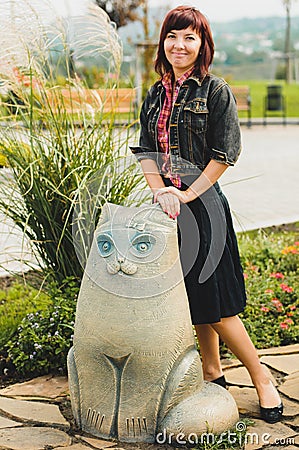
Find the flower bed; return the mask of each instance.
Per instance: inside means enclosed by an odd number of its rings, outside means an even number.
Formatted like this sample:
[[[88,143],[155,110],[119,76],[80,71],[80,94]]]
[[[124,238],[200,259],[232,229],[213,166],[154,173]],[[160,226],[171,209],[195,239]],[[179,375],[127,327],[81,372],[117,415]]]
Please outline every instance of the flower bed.
[[[247,307],[241,316],[248,331],[254,343],[257,348],[265,348],[299,342],[299,326],[298,322],[299,312],[298,296],[299,292],[298,265],[299,257],[299,242],[296,226],[292,232],[260,231],[256,233],[240,235],[239,239],[241,255],[248,298]]]

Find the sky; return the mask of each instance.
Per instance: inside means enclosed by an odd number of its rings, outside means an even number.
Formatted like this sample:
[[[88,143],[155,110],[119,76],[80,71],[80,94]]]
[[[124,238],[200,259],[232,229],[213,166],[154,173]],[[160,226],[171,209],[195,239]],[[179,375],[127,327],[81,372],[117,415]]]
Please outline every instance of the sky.
[[[212,22],[221,22],[244,17],[250,18],[270,16],[285,16],[285,10],[283,4],[283,0],[224,0],[164,0],[162,5],[173,7],[182,4],[186,4],[194,6],[201,10],[208,18]],[[65,15],[69,11],[72,16],[83,12],[87,4],[88,0],[50,0],[58,11]],[[291,15],[293,16],[299,16],[299,0],[292,0]],[[161,0],[148,0],[150,6],[161,6]]]

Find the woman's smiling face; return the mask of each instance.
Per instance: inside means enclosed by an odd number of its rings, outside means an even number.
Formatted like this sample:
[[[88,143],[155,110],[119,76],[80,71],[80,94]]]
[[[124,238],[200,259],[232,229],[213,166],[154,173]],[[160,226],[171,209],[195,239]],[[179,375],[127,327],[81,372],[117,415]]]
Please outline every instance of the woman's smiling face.
[[[172,30],[168,32],[164,41],[164,50],[167,59],[172,66],[176,79],[177,79],[191,68],[197,60],[202,41],[200,36],[189,26],[188,28],[180,30]]]

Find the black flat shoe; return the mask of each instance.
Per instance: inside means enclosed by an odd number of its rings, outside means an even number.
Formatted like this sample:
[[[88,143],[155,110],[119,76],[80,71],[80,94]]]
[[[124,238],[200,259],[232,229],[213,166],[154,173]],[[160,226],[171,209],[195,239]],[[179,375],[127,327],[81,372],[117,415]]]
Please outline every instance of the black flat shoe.
[[[260,407],[260,415],[263,420],[267,422],[272,424],[281,421],[283,412],[283,405],[282,402],[279,406],[271,408],[265,408],[261,406]]]
[[[226,389],[227,389],[227,387],[226,380],[224,375],[222,375],[222,376],[216,379],[210,381],[213,382],[211,383],[217,384],[221,386]]]

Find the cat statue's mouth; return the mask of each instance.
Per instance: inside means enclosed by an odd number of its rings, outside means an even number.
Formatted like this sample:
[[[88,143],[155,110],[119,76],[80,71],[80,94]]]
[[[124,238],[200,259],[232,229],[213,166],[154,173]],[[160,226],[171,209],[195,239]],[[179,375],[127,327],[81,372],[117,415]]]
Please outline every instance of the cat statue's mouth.
[[[123,273],[127,275],[132,275],[136,273],[138,269],[137,265],[129,261],[125,260],[122,262],[115,260],[115,261],[107,263],[107,270],[109,274],[114,275],[118,273]]]

